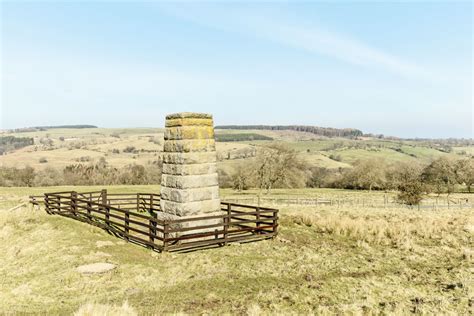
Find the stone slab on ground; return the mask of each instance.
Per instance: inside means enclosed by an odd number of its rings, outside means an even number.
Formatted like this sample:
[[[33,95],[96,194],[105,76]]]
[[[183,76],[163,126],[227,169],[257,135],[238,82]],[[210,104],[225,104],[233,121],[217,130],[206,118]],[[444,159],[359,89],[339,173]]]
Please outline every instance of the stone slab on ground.
[[[97,262],[99,263],[94,263],[80,266],[76,268],[77,272],[84,274],[91,274],[104,273],[112,270],[116,268],[116,265],[109,263]]]

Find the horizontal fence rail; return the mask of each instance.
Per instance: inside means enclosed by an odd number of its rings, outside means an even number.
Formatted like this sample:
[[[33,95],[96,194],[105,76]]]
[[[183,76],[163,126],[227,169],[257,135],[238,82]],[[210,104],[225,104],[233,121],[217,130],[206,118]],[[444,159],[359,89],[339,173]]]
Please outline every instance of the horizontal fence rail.
[[[178,217],[162,212],[160,208],[160,195],[150,193],[109,193],[105,190],[91,192],[77,192],[73,191],[46,193],[42,196],[30,196],[30,203],[37,205],[44,204],[47,213],[64,216],[98,226],[128,241],[135,243],[160,251],[185,251],[203,247],[220,246],[233,242],[240,242],[274,238],[278,232],[278,213],[277,209],[226,202],[221,202],[221,211],[192,217]]]
[[[421,201],[420,205],[412,206],[401,203],[394,198],[382,197],[376,199],[370,198],[325,198],[291,197],[263,197],[259,198],[256,196],[254,197],[229,197],[225,199],[229,202],[238,203],[263,204],[275,206],[280,205],[291,205],[324,207],[328,206],[335,207],[354,207],[377,208],[410,208],[431,209],[435,210],[444,208],[451,209],[455,209],[474,208],[474,202],[466,198],[435,198],[425,199]]]

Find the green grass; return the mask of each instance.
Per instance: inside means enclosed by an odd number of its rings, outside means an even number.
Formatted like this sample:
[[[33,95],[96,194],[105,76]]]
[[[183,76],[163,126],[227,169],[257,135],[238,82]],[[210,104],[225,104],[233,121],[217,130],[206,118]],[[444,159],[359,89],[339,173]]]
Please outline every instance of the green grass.
[[[189,313],[194,314],[309,314],[406,314],[414,312],[428,314],[468,314],[472,307],[474,285],[472,280],[474,229],[473,210],[420,211],[404,209],[381,209],[287,206],[281,207],[280,232],[278,239],[181,254],[160,254],[115,238],[98,228],[63,217],[48,215],[42,210],[25,207],[11,211],[7,209],[26,199],[27,195],[71,189],[72,187],[45,188],[0,188],[0,289],[0,311],[9,314],[42,314],[65,315],[79,310],[102,315],[106,311],[125,314],[135,311],[139,314]],[[342,190],[276,190],[274,196],[296,195],[305,196],[345,196],[349,194],[378,197],[378,192],[349,192]],[[96,275],[82,275],[75,270],[78,266],[95,262],[108,262],[118,265],[114,271]],[[110,192],[158,192],[159,186],[107,187]],[[92,190],[98,187],[75,187],[77,191]],[[223,189],[224,197],[235,193]]]

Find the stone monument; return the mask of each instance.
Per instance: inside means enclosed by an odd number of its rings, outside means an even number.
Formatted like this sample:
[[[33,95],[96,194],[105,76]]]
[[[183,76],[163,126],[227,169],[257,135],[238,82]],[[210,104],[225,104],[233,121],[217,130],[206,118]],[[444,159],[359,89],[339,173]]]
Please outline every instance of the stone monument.
[[[163,168],[161,186],[161,196],[160,205],[164,216],[171,219],[179,217],[204,215],[208,213],[219,212],[221,207],[219,193],[218,179],[216,163],[217,159],[216,153],[212,115],[207,114],[183,112],[166,116],[163,157]]]

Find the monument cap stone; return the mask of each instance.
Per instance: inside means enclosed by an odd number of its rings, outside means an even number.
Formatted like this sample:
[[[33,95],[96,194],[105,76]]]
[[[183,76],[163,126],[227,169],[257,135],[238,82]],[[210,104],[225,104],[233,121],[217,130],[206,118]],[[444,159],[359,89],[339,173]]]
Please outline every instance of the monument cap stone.
[[[187,112],[182,112],[178,113],[170,114],[166,116],[166,120],[176,119],[183,118],[196,118],[207,119],[211,119],[214,117],[210,114],[205,113]]]

